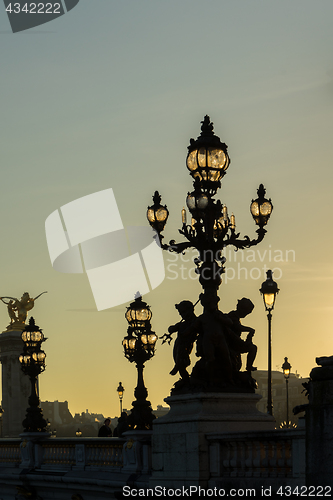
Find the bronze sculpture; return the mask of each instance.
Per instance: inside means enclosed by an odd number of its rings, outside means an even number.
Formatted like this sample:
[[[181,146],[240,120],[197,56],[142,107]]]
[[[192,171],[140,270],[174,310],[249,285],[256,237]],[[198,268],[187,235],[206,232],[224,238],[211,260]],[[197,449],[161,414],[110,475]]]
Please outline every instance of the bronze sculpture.
[[[34,306],[35,301],[43,294],[48,292],[43,292],[34,298],[31,298],[28,292],[24,292],[20,300],[16,298],[10,297],[0,297],[0,299],[3,303],[7,305],[7,308],[10,319],[10,323],[7,327],[7,330],[23,330],[25,326],[25,322],[27,318],[28,313]],[[4,300],[9,298],[9,301]]]
[[[192,302],[184,301],[176,306],[183,320],[169,328],[169,334],[179,332],[174,347],[174,357],[175,365],[170,374],[175,375],[179,372],[181,378],[174,386],[173,393],[184,392],[210,391],[223,392],[254,392],[256,384],[251,374],[256,368],[252,366],[258,349],[252,342],[255,329],[241,324],[241,319],[247,316],[253,310],[254,306],[250,299],[244,298],[238,301],[236,309],[224,315],[218,308],[219,297],[214,293],[207,291],[200,295],[200,301],[204,309],[200,316],[195,316]],[[190,365],[190,354],[196,340],[196,356],[200,358],[195,365],[190,376],[186,368]],[[246,371],[241,371],[241,353],[247,353]],[[245,341],[241,339],[241,332],[249,332]]]
[[[182,318],[182,320],[174,325],[171,325],[168,330],[169,334],[177,332],[178,334],[174,346],[173,353],[175,364],[174,368],[170,372],[171,375],[175,375],[179,372],[182,379],[186,380],[189,378],[189,374],[186,369],[190,364],[190,357],[197,334],[196,332],[192,333],[191,328],[193,323],[197,318],[194,312],[194,306],[192,302],[185,300],[175,305],[175,306]]]

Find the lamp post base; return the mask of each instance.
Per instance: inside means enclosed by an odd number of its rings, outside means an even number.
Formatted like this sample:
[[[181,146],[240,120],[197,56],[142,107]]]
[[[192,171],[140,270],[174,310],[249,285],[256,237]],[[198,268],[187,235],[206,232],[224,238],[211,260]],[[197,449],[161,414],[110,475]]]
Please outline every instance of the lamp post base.
[[[148,400],[137,400],[132,403],[133,407],[132,408],[131,413],[128,418],[128,424],[131,429],[142,430],[151,430],[153,421],[156,418],[154,414],[153,416],[151,404]]]

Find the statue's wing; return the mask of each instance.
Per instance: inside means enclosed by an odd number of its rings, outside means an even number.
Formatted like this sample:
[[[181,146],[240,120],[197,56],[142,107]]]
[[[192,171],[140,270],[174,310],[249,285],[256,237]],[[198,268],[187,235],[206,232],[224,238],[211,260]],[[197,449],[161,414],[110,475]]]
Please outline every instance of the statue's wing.
[[[13,297],[3,296],[5,297],[0,297],[1,301],[3,299],[8,299],[16,301],[18,301],[18,299]]]

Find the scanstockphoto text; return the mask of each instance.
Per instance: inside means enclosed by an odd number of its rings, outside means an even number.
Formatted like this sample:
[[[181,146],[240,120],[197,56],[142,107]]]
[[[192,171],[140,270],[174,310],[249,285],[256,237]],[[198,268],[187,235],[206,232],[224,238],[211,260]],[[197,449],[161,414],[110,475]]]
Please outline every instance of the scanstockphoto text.
[[[269,268],[274,272],[274,278],[278,280],[282,278],[283,274],[282,268],[285,263],[295,263],[296,259],[296,254],[295,250],[289,249],[274,249],[269,244],[269,248],[261,251],[250,249],[235,251],[230,248],[215,253],[210,250],[204,251],[210,254],[209,257],[221,262],[225,266],[225,271],[222,275],[223,281],[226,284],[231,281],[238,280],[262,280],[266,279],[266,273]],[[175,280],[179,279],[196,281],[198,278],[197,269],[193,263],[194,259],[198,257],[198,250],[192,249],[183,254],[179,254],[168,252],[165,259],[166,279],[171,280]]]
[[[150,488],[134,488],[127,485],[122,488],[122,496],[132,498],[138,497],[163,498],[182,497],[180,498],[192,497],[196,498],[200,497],[217,498],[225,497],[240,498],[255,498],[253,497],[265,498],[269,497],[274,498],[289,498],[308,497],[332,497],[332,490],[331,486],[308,486],[302,485],[293,487],[288,485],[280,486],[276,489],[271,486],[263,486],[256,488],[229,488],[229,489],[218,487],[205,488],[198,486],[185,486],[173,487],[157,486]]]
[[[152,488],[143,488],[139,489],[128,486],[124,486],[122,491],[123,497],[146,497],[157,498],[162,497],[166,498],[179,497],[183,498],[190,497],[230,497],[256,497],[256,490],[252,488],[234,488],[228,489],[214,487],[212,488],[204,488],[197,486],[184,486],[172,488],[161,486],[156,486]]]

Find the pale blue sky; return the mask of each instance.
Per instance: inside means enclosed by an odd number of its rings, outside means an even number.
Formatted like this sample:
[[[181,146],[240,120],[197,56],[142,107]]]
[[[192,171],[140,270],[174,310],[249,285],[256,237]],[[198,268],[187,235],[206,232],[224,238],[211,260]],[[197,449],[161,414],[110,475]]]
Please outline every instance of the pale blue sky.
[[[302,0],[272,2],[254,0],[222,1],[175,0],[146,1],[80,0],[78,6],[61,18],[32,30],[11,35],[4,8],[0,10],[1,110],[1,150],[0,211],[2,234],[1,256],[1,295],[20,296],[26,290],[34,296],[46,289],[50,292],[39,300],[33,313],[49,340],[45,345],[48,366],[40,381],[42,399],[68,400],[71,411],[99,411],[112,416],[119,410],[116,389],[120,379],[126,388],[124,406],[131,406],[136,370],[123,357],[121,341],[126,332],[125,306],[97,314],[86,276],[58,274],[50,266],[44,231],[44,220],[58,207],[80,197],[112,186],[125,225],[145,225],[145,210],[155,189],[159,189],[171,213],[165,237],[176,238],[186,194],[193,186],[184,164],[190,137],[197,137],[203,115],[209,114],[221,139],[228,144],[231,162],[219,196],[235,214],[239,231],[252,237],[255,229],[248,207],[261,181],[275,204],[266,239],[257,250],[295,250],[296,262],[281,263],[282,275],[273,326],[273,367],[281,365],[287,355],[294,369],[306,377],[317,355],[332,355],[332,292],[331,235],[332,193],[333,7],[331,0],[317,2]],[[220,286],[221,309],[227,311],[245,294],[257,304],[251,319],[259,348],[258,368],[267,368],[266,319],[258,290],[263,279],[245,279],[245,271],[240,279]],[[143,298],[152,306],[154,330],[161,336],[171,322],[178,321],[173,304],[185,297],[195,301],[201,287],[188,280],[173,281],[167,278],[160,287]],[[162,403],[174,381],[168,373],[172,367],[171,349],[160,345],[155,358],[146,365],[146,381],[153,406]],[[5,305],[0,311],[2,328],[7,324]]]

